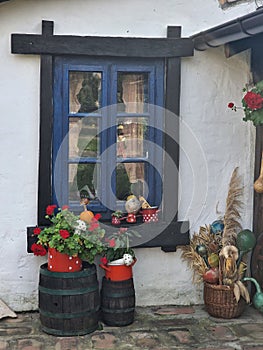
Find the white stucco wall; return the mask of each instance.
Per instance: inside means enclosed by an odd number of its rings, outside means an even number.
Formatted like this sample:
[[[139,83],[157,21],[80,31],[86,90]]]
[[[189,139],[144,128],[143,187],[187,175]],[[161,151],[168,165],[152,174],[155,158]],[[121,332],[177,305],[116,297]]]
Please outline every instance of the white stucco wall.
[[[41,33],[41,20],[53,20],[55,24],[55,34],[157,37],[166,36],[166,25],[181,25],[185,37],[255,10],[254,1],[249,1],[224,11],[220,8],[217,0],[195,0],[194,4],[178,0],[136,0],[132,1],[104,0],[95,1],[79,0],[14,0],[0,5],[0,92],[1,119],[0,136],[0,191],[1,195],[0,212],[1,223],[0,238],[1,263],[0,268],[0,297],[11,307],[18,311],[33,309],[37,307],[37,293],[39,265],[46,260],[26,253],[26,226],[36,225],[37,201],[39,105],[39,57],[27,55],[12,55],[10,47],[10,33]],[[218,217],[215,206],[223,213],[228,183],[234,167],[238,165],[244,179],[246,208],[243,218],[243,225],[250,228],[252,217],[252,190],[254,143],[255,133],[252,126],[242,121],[242,114],[232,112],[226,108],[228,101],[240,101],[243,85],[249,80],[249,58],[248,51],[226,60],[222,48],[195,53],[195,57],[182,59],[181,117],[183,121],[181,127],[180,194],[179,220],[190,220],[192,234],[202,224],[209,223]],[[180,251],[165,254],[159,249],[137,249],[138,261],[134,268],[134,278],[138,305],[155,304],[190,304],[202,302],[201,292],[191,282],[191,274],[180,259]]]

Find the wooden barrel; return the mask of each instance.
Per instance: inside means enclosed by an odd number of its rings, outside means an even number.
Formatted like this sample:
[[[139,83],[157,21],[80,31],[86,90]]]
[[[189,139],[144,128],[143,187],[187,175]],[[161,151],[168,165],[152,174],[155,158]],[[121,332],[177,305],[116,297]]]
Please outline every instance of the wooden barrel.
[[[135,293],[133,280],[132,278],[127,280],[121,281],[113,281],[106,279],[104,276],[102,281],[101,296],[101,303],[102,319],[105,324],[112,326],[125,326],[130,324],[134,322],[135,302]]]
[[[83,262],[83,269],[78,272],[52,272],[47,269],[47,264],[43,264],[40,268],[39,285],[39,305],[40,319],[43,331],[49,334],[64,336],[83,335],[94,331],[98,328],[99,310],[100,306],[99,287],[97,277],[96,266]]]

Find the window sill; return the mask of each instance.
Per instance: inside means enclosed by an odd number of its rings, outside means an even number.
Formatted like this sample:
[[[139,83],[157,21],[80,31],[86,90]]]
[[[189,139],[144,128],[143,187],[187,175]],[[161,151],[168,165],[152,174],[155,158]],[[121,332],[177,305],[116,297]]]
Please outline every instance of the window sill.
[[[173,221],[169,224],[164,222],[137,224],[125,224],[121,226],[138,232],[141,236],[140,241],[145,241],[142,243],[138,242],[134,242],[134,248],[147,248],[160,247],[165,252],[173,252],[177,250],[177,246],[189,245],[190,241],[189,234],[189,221]],[[31,248],[32,244],[37,241],[37,237],[33,233],[34,227],[27,227],[27,252],[32,254]],[[103,222],[103,225],[106,230],[107,234],[110,234],[117,231],[118,227],[113,225],[109,222]]]

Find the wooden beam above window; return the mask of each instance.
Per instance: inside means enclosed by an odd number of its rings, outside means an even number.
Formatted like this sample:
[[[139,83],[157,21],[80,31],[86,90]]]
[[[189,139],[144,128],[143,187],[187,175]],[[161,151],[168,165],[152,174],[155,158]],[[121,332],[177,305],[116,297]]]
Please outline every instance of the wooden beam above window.
[[[184,57],[193,55],[193,41],[188,38],[142,38],[120,37],[78,36],[62,35],[26,34],[11,34],[11,52],[15,54],[61,55],[82,55],[97,56],[132,57]],[[52,21],[43,21],[43,29],[45,24],[52,24]]]

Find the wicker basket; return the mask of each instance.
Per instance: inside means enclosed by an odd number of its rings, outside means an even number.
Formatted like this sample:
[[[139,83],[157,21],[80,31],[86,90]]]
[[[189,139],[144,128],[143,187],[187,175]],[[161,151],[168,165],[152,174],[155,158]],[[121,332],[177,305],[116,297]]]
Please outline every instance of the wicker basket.
[[[240,316],[244,310],[246,304],[245,300],[241,297],[238,303],[234,295],[233,288],[223,285],[217,285],[206,283],[204,283],[204,302],[207,311],[210,315],[215,317],[228,319],[232,318],[236,318]]]

